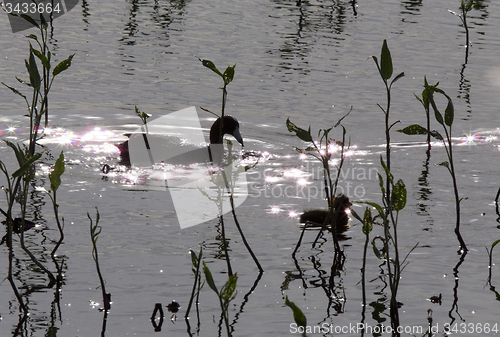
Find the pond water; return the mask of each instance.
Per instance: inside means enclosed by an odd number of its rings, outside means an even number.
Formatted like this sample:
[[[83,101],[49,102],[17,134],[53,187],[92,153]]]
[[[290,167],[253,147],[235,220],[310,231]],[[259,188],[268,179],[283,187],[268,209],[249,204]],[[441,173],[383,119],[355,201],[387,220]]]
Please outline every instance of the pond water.
[[[453,145],[462,209],[461,233],[470,251],[462,262],[457,252],[459,245],[454,233],[455,209],[452,180],[446,168],[437,165],[447,159],[444,148],[436,143],[428,159],[425,136],[406,136],[392,131],[392,173],[405,181],[408,192],[407,206],[399,215],[398,242],[403,257],[417,244],[399,281],[400,322],[410,335],[422,336],[427,328],[429,309],[442,337],[445,323],[465,323],[469,335],[494,335],[498,317],[498,296],[488,284],[488,248],[500,235],[494,200],[499,186],[500,126],[497,119],[500,102],[500,3],[493,1],[477,1],[468,16],[471,45],[466,63],[465,30],[459,18],[448,11],[457,11],[461,1],[359,1],[355,13],[349,1],[134,1],[81,1],[73,10],[54,21],[50,41],[55,62],[75,53],[72,66],[56,78],[50,97],[50,126],[53,133],[44,139],[44,157],[35,183],[49,189],[47,172],[62,149],[67,163],[58,194],[60,212],[65,221],[65,239],[57,254],[64,259],[64,277],[59,308],[53,302],[56,289],[46,287],[48,280],[15,243],[15,280],[30,309],[30,317],[19,327],[19,305],[7,280],[0,283],[0,336],[97,336],[103,328],[102,298],[92,254],[87,211],[95,221],[95,207],[100,211],[102,231],[98,241],[100,267],[113,302],[105,325],[105,336],[147,336],[155,334],[150,318],[156,303],[166,305],[175,299],[182,306],[173,321],[168,310],[161,332],[168,335],[226,336],[225,328],[219,329],[220,309],[216,295],[206,284],[199,296],[199,322],[192,308],[189,329],[183,319],[194,281],[189,250],[204,249],[204,258],[219,288],[228,278],[217,219],[181,230],[170,193],[150,168],[129,169],[119,165],[120,157],[115,146],[140,125],[133,106],[156,117],[191,106],[197,106],[205,129],[213,117],[198,107],[220,111],[222,81],[196,59],[210,59],[221,69],[236,64],[234,81],[229,84],[226,112],[238,118],[246,150],[262,156],[256,165],[246,173],[249,197],[236,210],[238,221],[265,272],[261,277],[229,214],[224,217],[233,270],[238,273],[237,294],[228,309],[234,336],[293,336],[293,313],[285,304],[285,295],[303,311],[310,327],[329,327],[307,335],[362,335],[361,331],[345,330],[362,321],[361,267],[365,237],[358,221],[352,218],[347,240],[340,241],[347,259],[332,289],[328,285],[334,249],[330,236],[324,236],[315,249],[311,247],[317,232],[307,230],[298,253],[291,258],[301,232],[295,213],[327,205],[321,195],[322,173],[320,165],[310,157],[303,159],[294,149],[305,144],[286,129],[286,118],[303,128],[330,128],[352,108],[351,113],[342,121],[351,145],[338,188],[353,201],[382,201],[376,172],[382,173],[380,154],[385,155],[384,114],[376,104],[386,106],[385,88],[371,55],[379,56],[383,40],[387,39],[396,73],[406,73],[392,88],[391,122],[401,121],[396,127],[425,122],[425,112],[413,94],[421,94],[424,75],[432,85],[438,81],[454,102]],[[49,197],[38,189],[30,194],[28,219],[40,225],[26,233],[27,244],[47,267],[54,270],[49,254],[58,235]],[[366,326],[390,325],[386,269],[369,248],[366,264]],[[21,88],[14,76],[26,78],[27,34],[38,32],[34,29],[15,34],[11,32],[5,13],[1,22],[1,82]],[[26,140],[29,125],[22,99],[4,87],[0,96],[0,138],[18,142]],[[12,152],[2,141],[0,158],[12,171],[16,164]],[[0,246],[0,268],[7,276],[8,248]],[[497,283],[498,268],[492,267],[492,286]],[[343,137],[339,126],[330,135],[338,140]],[[355,202],[352,209],[362,214],[365,206]],[[429,298],[442,294],[442,303],[432,303]],[[104,164],[116,169],[105,175],[101,170]],[[382,235],[382,228],[376,227],[371,236]],[[435,120],[431,127],[442,130]]]

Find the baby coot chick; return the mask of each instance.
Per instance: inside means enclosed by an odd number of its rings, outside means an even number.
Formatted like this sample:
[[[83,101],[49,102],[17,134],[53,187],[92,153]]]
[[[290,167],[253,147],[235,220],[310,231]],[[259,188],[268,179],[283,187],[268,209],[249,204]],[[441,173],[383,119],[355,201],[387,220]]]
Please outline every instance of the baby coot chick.
[[[349,227],[348,223],[349,217],[346,211],[352,205],[349,200],[349,198],[343,195],[340,195],[334,199],[333,206],[334,208],[333,213],[328,224],[327,223],[327,228],[331,231],[334,225],[338,234],[347,231]],[[329,210],[320,209],[306,210],[300,217],[299,222],[304,223],[307,228],[315,228],[322,227],[328,215]]]

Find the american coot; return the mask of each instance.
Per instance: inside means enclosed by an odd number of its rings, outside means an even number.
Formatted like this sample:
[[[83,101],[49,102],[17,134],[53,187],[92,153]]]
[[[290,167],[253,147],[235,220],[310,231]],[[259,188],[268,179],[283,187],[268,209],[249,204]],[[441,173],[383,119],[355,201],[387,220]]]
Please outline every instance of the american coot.
[[[347,231],[349,227],[348,223],[349,217],[346,211],[347,211],[352,204],[350,203],[349,198],[343,195],[340,195],[335,198],[333,203],[334,211],[330,219],[329,224],[327,224],[327,228],[331,231],[334,225],[338,234]],[[307,228],[315,228],[322,227],[327,217],[329,210],[321,209],[306,210],[300,217],[299,222],[304,223]],[[337,208],[338,210],[338,215],[335,215]]]
[[[230,115],[219,118],[212,124],[209,135],[210,145],[207,146],[195,107],[191,107],[161,117],[149,122],[146,127],[143,126],[134,133],[129,136],[129,140],[117,146],[120,151],[123,164],[142,166],[147,166],[157,163],[179,164],[186,165],[197,163],[208,163],[221,164],[224,153],[223,140],[224,135],[232,135],[243,147],[243,140],[240,133],[238,120]]]

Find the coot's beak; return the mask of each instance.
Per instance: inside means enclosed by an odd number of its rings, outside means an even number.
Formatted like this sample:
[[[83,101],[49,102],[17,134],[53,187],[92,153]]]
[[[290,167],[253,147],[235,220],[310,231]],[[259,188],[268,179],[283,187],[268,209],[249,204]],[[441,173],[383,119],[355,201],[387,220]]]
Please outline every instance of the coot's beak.
[[[232,134],[235,138],[242,146],[243,147],[244,145],[242,137],[239,130],[239,127],[236,127]]]

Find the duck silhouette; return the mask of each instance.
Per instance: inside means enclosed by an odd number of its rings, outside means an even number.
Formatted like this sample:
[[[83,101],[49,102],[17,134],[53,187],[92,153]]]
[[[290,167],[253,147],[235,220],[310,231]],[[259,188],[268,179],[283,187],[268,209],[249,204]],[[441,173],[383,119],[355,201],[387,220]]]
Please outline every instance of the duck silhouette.
[[[349,228],[348,222],[350,218],[346,212],[350,205],[352,205],[348,198],[344,195],[340,195],[334,198],[333,205],[334,210],[329,222],[327,225],[327,230],[332,231],[334,227],[337,233],[341,233],[346,232]],[[321,228],[325,222],[330,211],[323,209],[313,209],[305,211],[300,217],[299,222],[304,224],[305,228]]]
[[[129,136],[128,140],[117,146],[121,154],[121,163],[128,165],[147,166],[156,163],[164,163],[176,165],[187,165],[199,163],[211,163],[221,165],[224,154],[223,139],[225,135],[232,135],[243,147],[244,143],[239,128],[239,122],[233,117],[228,115],[215,120],[210,129],[208,146],[206,143],[195,107],[191,107],[161,117],[148,123]]]

